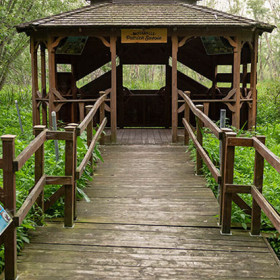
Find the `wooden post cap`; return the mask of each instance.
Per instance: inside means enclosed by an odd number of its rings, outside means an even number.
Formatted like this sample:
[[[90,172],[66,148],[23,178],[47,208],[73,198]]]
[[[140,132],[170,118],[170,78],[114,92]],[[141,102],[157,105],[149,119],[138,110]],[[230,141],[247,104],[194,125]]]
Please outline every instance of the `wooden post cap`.
[[[37,125],[32,128],[35,130],[43,130],[47,127],[44,125]]]
[[[66,127],[70,126],[72,127],[76,127],[80,124],[74,123],[69,123]]]
[[[14,140],[16,137],[16,135],[12,135],[8,134],[6,135],[2,135],[1,138],[2,141],[14,141]]]

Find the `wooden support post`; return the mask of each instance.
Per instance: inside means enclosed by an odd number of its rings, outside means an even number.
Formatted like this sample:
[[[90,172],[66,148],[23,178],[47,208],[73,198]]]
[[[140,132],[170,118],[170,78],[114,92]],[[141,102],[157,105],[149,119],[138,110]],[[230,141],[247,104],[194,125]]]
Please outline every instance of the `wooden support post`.
[[[252,95],[252,99],[253,99],[251,108],[249,108],[248,125],[249,130],[250,129],[255,126],[256,126],[257,106],[257,92],[256,88],[257,80],[257,70],[258,50],[258,38],[259,34],[255,32],[253,43],[253,49],[251,49],[251,67],[250,84],[250,88]]]
[[[87,144],[88,148],[89,148],[93,138],[93,119],[91,119],[91,120],[87,126]],[[93,106],[94,105],[89,105],[87,106],[86,107],[86,114],[88,114],[89,113]],[[93,165],[93,158],[91,155],[90,162],[92,168]]]
[[[172,36],[172,141],[173,143],[177,142],[177,135],[178,117],[178,94],[177,75],[177,65],[178,45],[178,37],[175,33]]]
[[[74,218],[76,221],[77,217],[77,198],[76,200],[77,194],[77,186],[76,173],[75,171],[74,174],[74,190],[75,188],[74,195]],[[75,133],[74,139],[75,137],[74,154],[74,169],[76,172],[77,167],[77,136],[76,129],[74,135]],[[76,123],[70,123],[67,125],[73,127],[77,128],[78,126],[78,124]]]
[[[112,65],[111,78],[111,125],[111,142],[116,142],[117,138],[117,82],[116,55],[116,46],[117,38],[115,35],[111,35],[110,40],[111,61]]]
[[[35,153],[35,184],[39,181],[44,174],[44,143]],[[42,215],[44,212],[44,190],[43,190],[38,198],[36,202],[38,210],[38,212],[40,211]],[[40,133],[46,129],[46,126],[43,125],[39,125],[34,127],[34,133],[35,137],[39,135]],[[39,220],[38,218],[37,224],[42,226],[43,224],[43,220],[41,219]],[[43,217],[43,215],[40,216]]]
[[[203,123],[197,116],[196,119],[196,130],[197,136],[196,134],[197,139],[201,146],[203,146],[203,135],[202,133]],[[199,153],[197,149],[196,152],[196,171],[197,175],[201,175],[202,173],[203,162],[202,158]],[[197,105],[196,108],[203,112],[203,105]]]
[[[46,48],[44,44],[41,44],[41,84],[42,98],[46,98],[47,92],[46,94],[47,89],[46,84],[46,55],[45,50]],[[42,102],[42,124],[46,126],[47,126],[47,106],[45,102]]]
[[[53,46],[53,38],[51,37],[49,37],[48,42],[48,49],[49,69],[49,121],[49,126],[52,127],[52,124],[51,119],[52,119],[51,115],[52,111],[55,111],[54,100],[55,99],[54,96],[53,89],[57,88],[56,87],[56,75],[55,54],[55,50]]]
[[[105,100],[100,106],[99,113],[100,111],[100,121],[99,119],[100,124],[101,124],[105,117]],[[105,137],[103,131],[100,137],[100,144],[103,145],[104,145],[105,141]],[[100,96],[101,96],[106,92],[102,91],[100,92]]]
[[[227,143],[229,137],[236,137],[236,133],[231,132],[227,132],[225,136],[226,145],[225,150],[225,156],[224,154],[225,159],[223,171],[224,172],[223,177],[223,181],[222,183],[223,185],[221,189],[223,190],[222,196],[222,226],[221,233],[224,234],[230,234],[231,224],[232,199],[232,193],[230,193],[226,192],[225,184],[233,184],[234,170],[234,165],[235,147],[233,146],[228,146]]]
[[[258,190],[262,193],[263,182],[264,164],[264,159],[256,150],[255,155],[254,178],[254,184]],[[255,200],[253,198],[252,205],[252,210],[251,231],[251,235],[256,236],[260,235],[261,219],[261,209]],[[257,136],[258,140],[265,144],[265,137],[263,136]]]
[[[12,217],[16,214],[16,186],[15,173],[13,169],[13,161],[15,158],[15,135],[5,135],[1,137],[3,149],[3,185],[5,198],[4,203],[4,207],[9,213]],[[15,223],[11,223],[4,233],[5,260],[5,280],[15,280],[17,277],[17,249],[16,228],[14,224]]]
[[[71,140],[67,140],[65,146],[65,175],[67,176],[71,176],[72,178],[72,184],[68,185],[65,185],[65,209],[64,226],[67,227],[73,227],[75,212],[75,176],[76,166],[75,162],[76,156],[75,157],[76,149],[76,127],[72,126],[68,126],[64,129],[69,132],[73,132],[73,137]]]
[[[185,102],[185,106],[184,117],[189,124],[190,122],[190,109],[187,103],[188,102]],[[186,129],[184,131],[184,143],[185,145],[189,145],[189,135]],[[188,91],[185,91],[185,93],[190,99],[190,94],[192,94]]]
[[[239,38],[236,38],[236,45],[234,48],[234,52],[233,71],[233,88],[237,90],[235,95],[236,101],[234,106],[234,110],[232,118],[232,125],[238,129],[240,128],[240,94],[241,96],[240,87],[240,74],[241,54],[241,42]]]
[[[30,45],[31,59],[32,79],[32,104],[33,122],[33,126],[41,124],[40,123],[40,111],[37,105],[37,100],[36,102],[37,94],[38,89],[39,91],[38,80],[38,60],[37,53],[38,47],[34,38],[35,37],[31,37]]]
[[[223,132],[223,135],[220,146],[220,173],[222,177],[222,182],[219,186],[218,197],[220,207],[220,211],[219,224],[220,226],[222,224],[223,202],[223,196],[225,180],[224,176],[226,175],[225,168],[226,152],[226,148],[228,133],[231,133],[232,131],[231,129],[227,128],[221,128]]]

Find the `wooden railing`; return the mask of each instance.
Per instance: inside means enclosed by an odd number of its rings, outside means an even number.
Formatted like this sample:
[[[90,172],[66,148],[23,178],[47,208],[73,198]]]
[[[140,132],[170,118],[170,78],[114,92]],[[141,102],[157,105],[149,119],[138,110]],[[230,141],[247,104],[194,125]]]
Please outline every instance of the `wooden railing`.
[[[87,140],[88,150],[82,161],[76,170],[76,177],[77,179],[81,178],[85,168],[89,161],[90,161],[92,165],[92,154],[98,140],[101,136],[100,144],[104,144],[104,135],[102,135],[107,122],[107,118],[105,116],[105,101],[107,97],[111,92],[111,89],[100,92],[100,97],[92,107],[92,105],[86,106],[87,114],[84,119],[77,128],[77,136],[80,136],[87,129]],[[93,135],[93,120],[99,108],[99,114],[100,124],[94,136]]]
[[[220,202],[220,216],[221,232],[224,234],[230,234],[231,226],[232,201],[236,204],[247,214],[251,215],[251,235],[259,235],[261,224],[261,209],[265,213],[279,233],[280,231],[280,216],[270,203],[265,198],[262,193],[263,183],[264,159],[280,174],[280,159],[269,150],[265,145],[265,136],[258,136],[250,138],[242,137],[236,137],[236,133],[229,129],[220,129],[207,115],[203,113],[203,105],[195,105],[190,98],[190,93],[178,90],[178,94],[182,97],[185,103],[185,115],[183,119],[183,124],[185,128],[185,144],[188,144],[190,137],[196,148],[196,170],[197,174],[201,174],[202,163],[204,162],[220,187],[219,204]],[[234,158],[236,146],[251,147],[255,148],[254,181],[252,185],[248,186],[237,185],[233,184],[234,174]],[[203,147],[203,141],[202,128],[203,126],[208,128],[216,138],[220,140],[221,145],[220,168],[216,167]],[[243,193],[247,193],[252,195],[253,200],[251,208],[239,195]],[[196,116],[196,129],[191,126],[190,119],[190,111]]]
[[[184,99],[185,103],[185,115],[183,119],[183,124],[185,128],[185,144],[187,145],[189,141],[189,138],[191,138],[196,148],[197,153],[196,158],[196,170],[197,174],[201,174],[203,172],[201,171],[203,160],[209,169],[216,182],[220,184],[222,177],[220,171],[214,164],[203,147],[203,141],[202,128],[203,126],[209,128],[209,129],[217,139],[221,140],[223,135],[222,131],[208,116],[203,113],[203,105],[199,105],[195,106],[191,100],[189,96],[189,92],[184,92],[178,89],[178,94]],[[190,123],[190,110],[196,117],[196,136],[192,127]]]
[[[87,116],[80,125],[70,124],[65,128],[65,131],[51,131],[40,125],[34,127],[35,139],[15,158],[15,135],[5,135],[1,137],[3,148],[3,158],[0,159],[0,169],[3,169],[3,189],[0,189],[0,199],[4,206],[11,216],[13,221],[5,231],[0,240],[4,244],[5,250],[5,280],[16,280],[17,270],[17,251],[16,228],[21,225],[23,221],[33,206],[39,209],[38,213],[42,214],[47,210],[63,195],[65,200],[64,207],[64,227],[73,227],[75,215],[76,187],[76,180],[81,177],[88,162],[92,160],[92,154],[99,138],[101,137],[101,142],[103,143],[102,133],[106,124],[107,120],[105,116],[105,100],[111,89],[102,92],[100,97],[93,106],[87,106]],[[65,141],[65,176],[48,176],[44,170],[44,143],[49,140],[61,140]],[[25,163],[35,154],[35,184],[30,190],[29,194],[17,212],[16,206],[16,172],[22,169]],[[87,129],[87,141],[88,149],[79,167],[76,167],[77,163],[77,137],[81,135]],[[62,185],[51,197],[46,200],[44,198],[44,187],[47,185]],[[100,124],[96,132],[93,137],[93,120],[99,108],[100,114]],[[38,222],[40,225],[40,218]]]
[[[264,164],[264,159],[280,174],[280,159],[265,146],[265,136],[258,136],[250,138],[234,137],[228,136],[230,137],[226,137],[225,164],[224,198],[222,208],[223,208],[222,225],[222,233],[230,233],[231,222],[231,218],[232,196],[242,193],[247,193],[252,195],[251,222],[251,235],[259,235],[261,226],[261,210],[264,212],[278,232],[280,233],[280,215],[266,199],[262,193],[263,186]],[[236,146],[249,147],[253,147],[255,151],[254,180],[253,185],[237,185],[233,184],[234,162],[234,152]]]

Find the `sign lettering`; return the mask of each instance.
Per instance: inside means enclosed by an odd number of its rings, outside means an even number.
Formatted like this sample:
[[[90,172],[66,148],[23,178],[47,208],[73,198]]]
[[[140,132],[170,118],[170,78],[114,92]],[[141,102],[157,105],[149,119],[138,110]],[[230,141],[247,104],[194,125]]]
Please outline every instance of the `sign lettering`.
[[[121,42],[124,43],[167,43],[167,29],[165,28],[155,28],[151,29],[122,29],[121,32]]]

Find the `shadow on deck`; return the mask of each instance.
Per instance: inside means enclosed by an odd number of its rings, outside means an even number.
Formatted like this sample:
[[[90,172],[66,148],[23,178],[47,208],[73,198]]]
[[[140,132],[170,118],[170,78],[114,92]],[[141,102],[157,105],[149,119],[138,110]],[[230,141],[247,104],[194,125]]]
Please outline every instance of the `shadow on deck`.
[[[91,200],[90,204],[83,201],[78,202],[78,218],[74,228],[66,229],[59,223],[50,223],[34,232],[31,244],[27,245],[19,259],[19,279],[178,279],[236,279],[240,280],[265,279],[279,279],[279,267],[270,248],[262,237],[250,237],[248,232],[235,230],[232,236],[222,236],[217,224],[218,204],[211,190],[205,187],[205,179],[194,175],[194,168],[183,146],[143,145],[113,145],[102,147],[104,162],[97,165],[93,181],[86,191]]]

